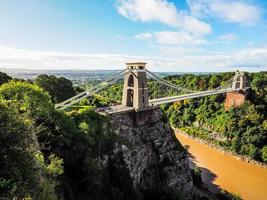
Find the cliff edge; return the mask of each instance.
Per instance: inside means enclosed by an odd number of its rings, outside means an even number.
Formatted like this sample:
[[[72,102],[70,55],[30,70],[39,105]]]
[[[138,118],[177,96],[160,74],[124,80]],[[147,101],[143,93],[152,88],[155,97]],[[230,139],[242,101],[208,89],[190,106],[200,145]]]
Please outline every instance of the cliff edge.
[[[133,112],[129,113],[118,113],[111,116],[112,125],[115,132],[121,141],[119,146],[117,148],[117,152],[120,152],[125,165],[129,172],[135,192],[137,195],[137,199],[177,199],[178,196],[182,199],[192,199],[193,183],[188,163],[188,158],[187,151],[182,146],[176,138],[173,130],[167,120],[162,111],[159,108],[137,113]]]

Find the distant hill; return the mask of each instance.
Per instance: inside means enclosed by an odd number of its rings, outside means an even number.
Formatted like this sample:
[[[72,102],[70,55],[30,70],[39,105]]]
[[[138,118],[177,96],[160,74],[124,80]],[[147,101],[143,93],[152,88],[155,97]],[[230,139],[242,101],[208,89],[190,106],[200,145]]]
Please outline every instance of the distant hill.
[[[0,71],[7,73],[8,75],[17,78],[34,80],[38,75],[42,74],[53,75],[61,77],[64,77],[69,79],[75,83],[82,83],[94,80],[103,80],[108,78],[112,76],[120,70],[40,70],[20,69],[10,69],[0,68]],[[185,74],[185,72],[180,72],[182,73],[176,72],[157,72],[155,73],[161,76],[165,76],[181,74]],[[211,72],[202,73],[204,72],[189,72],[192,74],[208,74]]]

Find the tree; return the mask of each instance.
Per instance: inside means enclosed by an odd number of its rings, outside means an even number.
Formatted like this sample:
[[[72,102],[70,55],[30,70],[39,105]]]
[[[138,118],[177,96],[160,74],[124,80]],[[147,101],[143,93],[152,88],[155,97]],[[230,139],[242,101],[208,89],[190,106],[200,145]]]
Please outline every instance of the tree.
[[[217,77],[219,76],[213,75],[212,75],[209,81],[209,88],[212,89],[213,89],[219,86],[220,82],[219,78]]]
[[[10,81],[11,79],[12,81],[12,77],[8,76],[6,73],[0,72],[0,85],[1,85]]]
[[[252,144],[244,144],[246,145],[242,145],[240,153],[243,154],[248,155],[251,159],[255,159],[257,155],[259,149]]]
[[[106,184],[108,180],[105,176],[105,169],[100,168],[103,166],[101,159],[107,158],[107,155],[113,152],[115,140],[115,134],[113,133],[107,118],[97,113],[91,108],[86,108],[78,110],[74,110],[66,114],[58,112],[56,112],[48,119],[43,122],[43,126],[47,127],[38,134],[38,139],[41,144],[44,155],[50,154],[52,153],[64,160],[64,173],[59,177],[62,184],[61,189],[64,193],[64,199],[100,199],[93,196],[99,194],[104,195],[108,192],[102,193],[109,189],[100,187],[108,187]],[[104,175],[105,179],[103,181],[102,179]],[[117,199],[109,197],[108,199]],[[102,197],[100,198],[107,199]]]
[[[115,142],[117,142],[116,136],[112,130],[109,119],[95,112],[92,107],[87,107],[86,109],[76,110],[65,113],[57,111],[51,101],[51,97],[38,86],[27,82],[11,81],[0,86],[0,198],[4,200],[13,199],[21,199],[25,197],[29,197],[40,200],[51,200],[62,199],[117,199],[117,191],[127,192],[120,188],[125,188],[125,179],[130,181],[130,177],[125,178],[129,174],[128,170],[121,169],[122,161],[108,156],[114,153]],[[104,99],[99,99],[101,104]],[[131,187],[130,183],[127,187]]]
[[[35,135],[37,130],[33,126],[28,124],[27,120],[24,116],[20,114],[16,107],[11,105],[14,102],[5,102],[4,100],[0,100],[0,161],[0,170],[1,174],[0,181],[0,195],[2,200],[15,199],[22,199],[28,197],[35,199],[43,199],[56,200],[55,187],[54,183],[47,177],[46,177],[44,169],[39,163],[35,156],[35,154],[39,152],[39,146]]]
[[[181,128],[185,130],[190,134],[200,137],[203,139],[208,139],[217,144],[236,152],[250,157],[251,158],[264,160],[259,153],[258,150],[262,149],[267,143],[267,123],[266,119],[267,115],[267,94],[267,72],[261,72],[259,73],[254,73],[246,74],[250,87],[246,102],[240,107],[231,109],[226,111],[223,104],[225,97],[223,94],[209,96],[193,100],[170,104],[167,106],[161,106],[168,118],[172,126]],[[165,77],[166,80],[186,88],[196,90],[205,90],[208,88],[215,88],[226,83],[235,74],[231,73],[219,73],[221,74],[203,75],[198,75],[190,74],[169,76]],[[151,85],[153,94],[159,94],[162,88],[151,81]],[[210,136],[214,131],[219,134],[224,141],[218,141]],[[164,91],[163,91],[164,94],[171,95]],[[197,128],[192,125],[197,125]]]
[[[38,85],[50,94],[53,102],[58,103],[63,101],[74,96],[76,93],[71,81],[63,77],[58,78],[52,75],[51,76],[45,75],[40,75],[36,78],[35,83]]]
[[[262,148],[261,153],[261,157],[264,162],[267,162],[267,145],[266,145]]]
[[[190,171],[192,172],[191,173],[193,180],[194,185],[198,186],[199,187],[200,187],[202,183],[201,172],[201,168],[197,167],[196,167]]]
[[[29,115],[32,118],[40,116],[49,115],[54,108],[50,99],[50,96],[46,93],[39,87],[36,85],[25,82],[19,82],[11,81],[11,82],[4,84],[0,86],[0,99],[7,100],[8,102],[12,102],[10,106],[14,106],[14,109],[17,109],[20,113],[24,113]]]
[[[63,172],[63,168],[61,166],[64,161],[49,152],[44,157],[41,151],[39,140],[39,133],[46,130],[48,128],[43,125],[47,120],[53,116],[54,108],[49,95],[42,90],[39,86],[25,82],[19,82],[11,81],[0,86],[0,105],[0,146],[1,150],[0,154],[1,158],[0,171],[2,172],[8,170],[1,182],[0,187],[3,186],[3,190],[7,191],[7,199],[30,197],[34,199],[57,199],[55,191],[55,187],[57,184],[56,177]]]

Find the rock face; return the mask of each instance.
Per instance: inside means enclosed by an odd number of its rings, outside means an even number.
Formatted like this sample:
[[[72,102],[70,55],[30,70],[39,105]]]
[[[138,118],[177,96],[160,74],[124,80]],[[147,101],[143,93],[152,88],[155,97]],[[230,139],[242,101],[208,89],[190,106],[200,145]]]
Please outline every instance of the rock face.
[[[228,110],[232,107],[240,107],[245,102],[247,93],[245,92],[229,92],[226,94],[226,98],[224,106],[226,110]]]
[[[121,140],[121,145],[117,150],[121,152],[125,164],[129,171],[133,186],[137,196],[137,199],[177,199],[177,194],[183,199],[192,199],[193,183],[188,163],[188,158],[186,150],[182,146],[176,138],[174,132],[167,121],[164,115],[160,109],[155,109],[145,112],[141,118],[135,113],[124,113],[112,115],[112,123],[114,130]]]

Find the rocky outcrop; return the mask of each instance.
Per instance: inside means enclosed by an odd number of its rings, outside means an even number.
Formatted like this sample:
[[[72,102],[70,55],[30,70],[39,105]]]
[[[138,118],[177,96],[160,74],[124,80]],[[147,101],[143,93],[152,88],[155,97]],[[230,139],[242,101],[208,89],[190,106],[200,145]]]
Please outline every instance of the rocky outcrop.
[[[239,91],[241,92],[229,92],[226,94],[226,98],[224,106],[225,108],[225,110],[229,110],[232,107],[237,108],[235,107],[239,107],[244,104],[245,100],[246,100],[247,92]]]
[[[112,124],[114,130],[121,141],[116,151],[121,154],[124,164],[128,170],[131,178],[134,189],[136,193],[137,199],[177,199],[177,196],[182,196],[181,199],[192,199],[193,183],[188,163],[188,158],[186,150],[185,150],[176,138],[174,132],[160,109],[154,109],[152,110],[137,114],[136,112],[115,114],[111,116]]]

